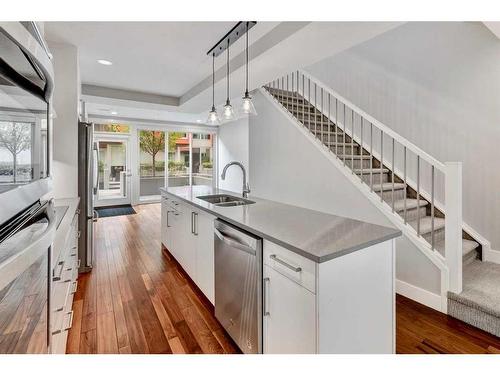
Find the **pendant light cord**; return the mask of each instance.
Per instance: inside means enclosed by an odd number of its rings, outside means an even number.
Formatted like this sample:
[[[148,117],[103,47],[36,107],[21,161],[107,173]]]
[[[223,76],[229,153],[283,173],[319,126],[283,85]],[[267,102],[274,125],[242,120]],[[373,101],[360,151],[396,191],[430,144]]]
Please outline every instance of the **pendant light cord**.
[[[229,102],[229,46],[230,40],[228,39],[227,57],[227,102]]]
[[[215,92],[214,86],[215,84],[215,53],[213,53],[213,66],[212,83],[212,92],[213,104],[212,108],[215,108],[214,102]]]
[[[248,21],[246,24],[246,87],[245,96],[248,96]]]

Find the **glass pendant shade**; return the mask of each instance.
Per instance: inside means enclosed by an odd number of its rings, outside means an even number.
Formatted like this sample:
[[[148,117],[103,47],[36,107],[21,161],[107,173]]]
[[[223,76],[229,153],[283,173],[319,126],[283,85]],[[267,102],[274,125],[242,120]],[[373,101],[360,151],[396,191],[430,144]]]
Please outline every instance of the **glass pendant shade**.
[[[217,112],[214,105],[209,113],[206,123],[208,125],[220,125],[221,122]]]
[[[243,98],[242,97],[242,102],[241,106],[240,113],[245,116],[257,115],[257,113],[251,97],[247,92]]]
[[[230,103],[231,102],[227,101],[225,106],[223,107],[222,120],[225,122],[231,121],[236,119],[236,115],[234,109]]]

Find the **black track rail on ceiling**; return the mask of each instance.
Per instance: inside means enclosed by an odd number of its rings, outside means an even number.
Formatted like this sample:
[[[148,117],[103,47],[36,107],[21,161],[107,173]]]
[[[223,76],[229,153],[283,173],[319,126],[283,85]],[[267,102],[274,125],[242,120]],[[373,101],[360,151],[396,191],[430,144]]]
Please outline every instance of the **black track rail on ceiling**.
[[[214,45],[207,53],[208,55],[217,57],[241,37],[257,23],[256,21],[239,21],[235,26]],[[246,27],[248,22],[248,28]]]

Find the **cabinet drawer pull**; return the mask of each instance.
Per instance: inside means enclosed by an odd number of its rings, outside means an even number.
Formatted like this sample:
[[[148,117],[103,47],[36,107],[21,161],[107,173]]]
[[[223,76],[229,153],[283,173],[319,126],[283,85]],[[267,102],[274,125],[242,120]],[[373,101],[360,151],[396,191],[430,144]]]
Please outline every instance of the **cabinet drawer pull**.
[[[269,285],[270,281],[270,278],[266,277],[265,279],[264,277],[264,300],[263,315],[265,316],[269,316],[270,314],[270,312],[268,310],[268,304],[267,299],[268,301],[268,295],[266,285]]]
[[[77,286],[78,282],[76,281],[75,280],[72,284],[73,286],[72,291],[71,289],[70,294],[75,294],[77,290]]]
[[[272,254],[271,256],[270,254],[270,258],[284,266],[290,269],[295,272],[301,272],[302,270],[302,268],[300,267],[296,267],[291,265],[277,257],[276,254]]]
[[[62,275],[64,268],[64,261],[60,261],[57,265],[56,267],[60,267],[58,271],[54,273],[53,281],[57,281],[61,280]]]
[[[70,315],[70,318],[68,326],[63,329],[65,331],[70,330],[72,328],[73,318],[73,314],[74,316],[73,310],[69,312],[68,315]]]
[[[78,259],[77,265],[77,269],[79,269],[81,264],[81,259]]]

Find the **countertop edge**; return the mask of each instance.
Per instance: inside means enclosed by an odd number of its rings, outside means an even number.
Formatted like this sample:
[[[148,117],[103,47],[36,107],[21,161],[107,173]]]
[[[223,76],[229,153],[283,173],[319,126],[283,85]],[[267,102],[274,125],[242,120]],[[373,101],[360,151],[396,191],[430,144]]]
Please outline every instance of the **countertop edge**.
[[[189,204],[227,222],[255,235],[274,243],[317,263],[320,264],[328,261],[374,245],[394,239],[402,235],[401,230],[395,230],[395,232],[370,241],[365,242],[342,250],[337,251],[331,254],[319,257],[304,250],[268,235],[253,228],[249,227],[242,223],[234,220],[200,205],[193,201],[182,196],[169,191],[165,188],[160,188],[160,192],[163,194],[168,194],[177,198],[188,204]]]

